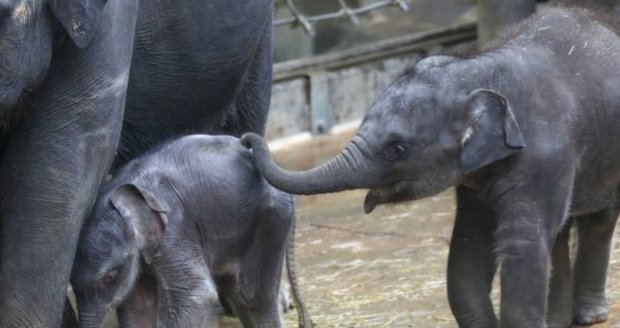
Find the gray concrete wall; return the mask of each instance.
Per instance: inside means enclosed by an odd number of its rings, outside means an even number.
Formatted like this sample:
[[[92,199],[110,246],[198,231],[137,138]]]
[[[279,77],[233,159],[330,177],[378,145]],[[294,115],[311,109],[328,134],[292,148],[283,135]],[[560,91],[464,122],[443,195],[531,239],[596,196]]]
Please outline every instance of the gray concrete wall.
[[[327,133],[332,126],[361,119],[377,94],[382,90],[408,65],[412,64],[422,55],[475,47],[475,24],[470,22],[436,32],[423,33],[419,35],[405,36],[398,40],[384,42],[380,44],[350,49],[345,52],[288,63],[276,64],[274,71],[274,81],[271,105],[266,134],[269,141],[310,131],[316,134]]]

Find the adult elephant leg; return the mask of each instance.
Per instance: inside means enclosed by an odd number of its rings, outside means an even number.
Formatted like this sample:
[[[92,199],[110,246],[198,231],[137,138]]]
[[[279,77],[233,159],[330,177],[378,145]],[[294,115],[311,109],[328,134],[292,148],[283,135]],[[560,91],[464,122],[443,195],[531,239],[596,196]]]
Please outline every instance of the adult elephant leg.
[[[86,48],[78,49],[67,39],[61,49],[56,52],[46,79],[30,98],[31,105],[14,128],[0,164],[0,215],[3,233],[0,266],[0,327],[60,327],[66,291],[79,233],[83,219],[91,205],[99,185],[109,167],[118,141],[122,119],[126,85],[132,51],[137,5],[137,1],[125,0],[108,0],[94,38]]]
[[[229,134],[239,137],[243,134],[248,132],[252,132],[263,135],[265,131],[271,96],[272,74],[272,30],[271,15],[265,15],[265,21],[263,23],[260,42],[255,50],[255,55],[251,63],[248,68],[243,84],[231,106],[234,106],[234,110],[227,111],[228,115],[226,123],[223,129],[222,133]]]
[[[494,241],[493,234],[496,223],[495,217],[488,207],[476,196],[475,191],[460,186],[457,190],[457,214],[450,246],[450,251],[448,265],[448,296],[451,309],[460,327],[497,327],[497,321],[490,298],[491,285],[496,269],[495,258],[493,254]]]
[[[613,233],[620,210],[619,203],[595,214],[577,217],[578,238],[578,245],[574,268],[574,294],[573,323],[581,325],[588,325],[606,320],[608,316],[608,305],[605,291],[608,266],[610,257]]]
[[[572,321],[572,310],[573,290],[569,243],[570,232],[572,224],[572,218],[562,229],[560,233],[555,240],[552,252],[552,265],[548,301],[547,328],[565,328],[569,327]]]

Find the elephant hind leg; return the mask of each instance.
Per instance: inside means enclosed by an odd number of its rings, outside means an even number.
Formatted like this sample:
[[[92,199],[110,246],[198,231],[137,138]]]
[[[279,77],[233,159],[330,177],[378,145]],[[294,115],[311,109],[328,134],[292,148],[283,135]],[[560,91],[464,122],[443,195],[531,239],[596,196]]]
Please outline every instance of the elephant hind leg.
[[[611,250],[613,233],[620,210],[620,198],[614,205],[597,213],[577,217],[578,237],[578,245],[574,268],[574,290],[573,323],[581,325],[587,325],[607,320],[608,314],[608,304],[605,291],[607,273]]]
[[[283,226],[282,222],[292,221],[277,209],[272,209],[276,212],[266,211],[260,218],[262,224],[254,231],[256,243],[251,246],[251,250],[241,260],[240,270],[229,283],[229,289],[227,295],[235,312],[245,328],[277,328],[282,327],[282,321],[279,294],[279,287],[281,278],[283,261],[289,235],[288,233],[290,226]],[[283,217],[288,218],[283,221]]]
[[[573,282],[572,281],[572,271],[570,259],[570,249],[569,244],[570,234],[573,218],[571,217],[557,236],[552,251],[552,265],[548,301],[547,328],[565,328],[570,326],[572,322]]]

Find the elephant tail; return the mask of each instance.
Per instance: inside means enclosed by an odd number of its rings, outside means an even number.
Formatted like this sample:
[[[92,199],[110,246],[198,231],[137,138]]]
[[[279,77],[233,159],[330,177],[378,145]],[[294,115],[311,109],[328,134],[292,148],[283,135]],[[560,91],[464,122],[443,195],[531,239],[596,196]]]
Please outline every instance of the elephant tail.
[[[294,255],[296,224],[297,216],[295,212],[291,225],[289,236],[289,241],[286,253],[286,265],[288,278],[291,286],[293,299],[298,315],[298,328],[312,328],[313,324],[302,297],[298,282],[295,268]]]

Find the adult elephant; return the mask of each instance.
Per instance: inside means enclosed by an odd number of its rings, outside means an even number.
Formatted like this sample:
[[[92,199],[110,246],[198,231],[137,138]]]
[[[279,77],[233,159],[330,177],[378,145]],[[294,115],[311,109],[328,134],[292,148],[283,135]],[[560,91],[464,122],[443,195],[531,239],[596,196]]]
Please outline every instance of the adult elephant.
[[[571,323],[588,324],[605,320],[608,312],[605,285],[612,235],[620,208],[620,62],[620,37],[611,24],[584,10],[549,9],[520,24],[485,52],[466,56],[431,56],[418,62],[399,77],[378,97],[366,115],[357,134],[341,154],[319,167],[303,172],[287,172],[274,163],[263,140],[255,135],[246,135],[242,141],[252,148],[258,168],[268,181],[281,190],[299,194],[313,194],[360,188],[370,189],[365,200],[365,210],[370,213],[376,205],[418,199],[432,195],[453,186],[457,186],[457,212],[448,265],[448,294],[451,307],[460,327],[568,327]],[[561,230],[572,217],[578,223],[579,245],[571,274],[566,230]],[[501,305],[499,323],[495,315],[489,295],[498,264],[501,276]],[[553,276],[548,279],[553,260]]]
[[[266,0],[229,1],[225,0],[200,0],[182,1],[141,1],[136,32],[134,53],[127,92],[127,99],[123,130],[116,165],[124,163],[134,158],[147,148],[172,137],[194,133],[220,133],[238,136],[249,131],[262,134],[265,127],[271,92],[272,52],[272,1]]]
[[[225,132],[237,135],[245,131],[263,132],[269,99],[271,75],[271,0],[228,1],[224,0],[186,1],[87,0],[0,0],[0,169],[0,327],[59,327],[63,311],[64,296],[83,219],[92,205],[97,190],[112,164],[118,148],[117,164],[123,164],[149,147],[173,136],[190,133]]]

